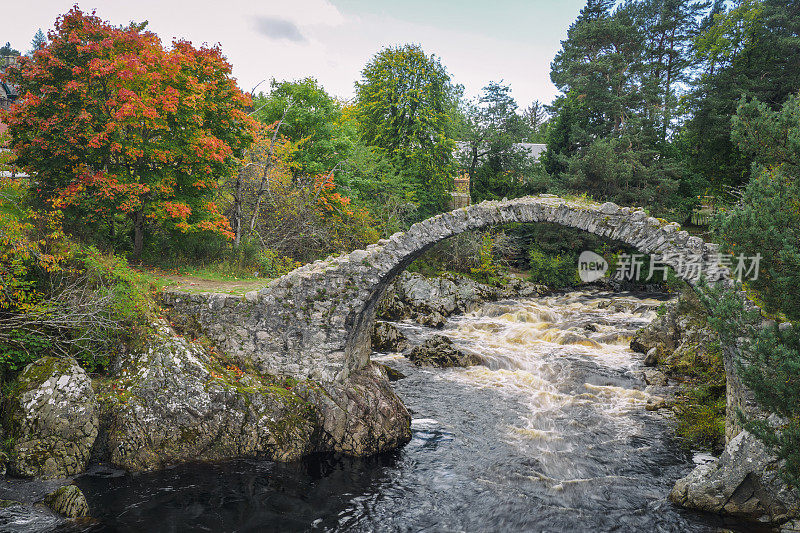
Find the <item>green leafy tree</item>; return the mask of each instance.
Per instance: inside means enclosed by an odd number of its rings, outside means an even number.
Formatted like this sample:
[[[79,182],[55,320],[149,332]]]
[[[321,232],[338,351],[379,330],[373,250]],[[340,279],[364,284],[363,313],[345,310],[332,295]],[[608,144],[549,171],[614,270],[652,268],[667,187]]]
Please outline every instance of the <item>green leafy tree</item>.
[[[510,93],[510,86],[494,81],[484,87],[477,103],[467,107],[465,112],[466,126],[464,134],[461,138],[461,165],[469,175],[472,200],[478,202],[487,199],[495,199],[525,195],[525,178],[531,164],[529,155],[514,145],[527,139],[530,129],[524,118],[517,113],[518,105]]]
[[[551,65],[551,80],[564,94],[573,93],[582,102],[588,113],[587,129],[593,136],[603,136],[620,131],[631,116],[630,110],[640,108],[643,96],[641,89],[636,83],[636,70],[640,65],[639,56],[642,39],[626,11],[618,10],[612,13],[614,2],[610,0],[589,0],[576,21],[569,28],[567,37]]]
[[[420,208],[418,213],[421,218],[445,210],[455,170],[453,154],[457,104],[461,89],[453,84],[448,73],[437,57],[427,55],[419,45],[404,45],[397,47],[387,47],[376,54],[362,71],[362,79],[356,83],[356,114],[361,135],[366,145],[378,148],[397,167],[412,186]]]
[[[342,113],[340,104],[324,90],[313,77],[297,81],[272,81],[270,94],[254,98],[255,117],[267,124],[280,123],[279,133],[292,141],[298,147],[293,159],[298,165],[295,171],[297,175],[315,175],[329,172],[340,163],[347,158],[352,147],[353,139],[342,125]]]
[[[689,78],[693,62],[689,47],[698,27],[697,19],[705,4],[686,0],[653,0],[629,1],[615,7],[616,2],[590,0],[570,29],[567,37],[551,66],[551,79],[563,93],[554,103],[547,136],[548,148],[543,157],[545,168],[556,178],[554,189],[591,194],[595,199],[652,206],[656,212],[681,219],[686,216],[694,200],[684,200],[683,195],[695,197],[697,184],[688,174],[676,148],[669,142],[677,124],[679,89]]]
[[[636,68],[637,82],[641,87],[645,107],[639,111],[659,129],[657,136],[660,142],[664,143],[675,129],[676,121],[682,118],[679,102],[683,89],[692,78],[696,61],[693,44],[700,30],[701,15],[708,7],[708,2],[692,0],[629,0],[621,10],[628,13],[630,22],[636,27],[641,38],[639,42],[640,65]]]
[[[534,143],[546,143],[548,123],[548,113],[545,105],[538,100],[534,100],[529,106],[524,109],[523,113],[523,117],[529,130],[526,141]]]

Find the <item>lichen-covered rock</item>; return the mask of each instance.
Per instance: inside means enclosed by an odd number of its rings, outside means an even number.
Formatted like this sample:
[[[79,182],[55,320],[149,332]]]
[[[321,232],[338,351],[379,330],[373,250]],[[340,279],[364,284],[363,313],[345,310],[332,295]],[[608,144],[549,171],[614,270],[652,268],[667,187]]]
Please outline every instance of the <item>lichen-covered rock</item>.
[[[506,298],[540,296],[550,291],[544,286],[535,284],[516,278],[510,278],[503,287],[495,287],[479,283],[465,276],[450,274],[431,278],[427,278],[419,274],[402,272],[387,291],[379,306],[378,315],[384,319],[395,320],[410,318],[423,325],[437,328],[443,326],[448,316],[470,312],[479,303]]]
[[[371,364],[363,370],[353,374],[347,382],[341,383],[334,382],[322,383],[309,391],[308,400],[318,411],[322,430],[317,447],[318,451],[332,451],[354,456],[366,456],[397,448],[410,440],[411,436],[410,424],[411,420],[409,412],[391,388],[388,382],[377,366]]]
[[[48,356],[28,365],[13,384],[11,392],[5,399],[3,425],[7,434],[14,440],[9,454],[8,471],[17,476],[52,478],[72,476],[83,472],[98,432],[98,406],[89,376],[74,360],[58,358]]]
[[[758,417],[763,414],[758,407],[752,393],[744,386],[735,370],[736,347],[728,346],[721,346],[719,338],[708,322],[708,312],[693,291],[683,291],[678,298],[665,304],[664,311],[647,326],[639,330],[631,341],[630,346],[634,351],[646,354],[644,365],[649,366],[662,366],[666,368],[691,369],[720,355],[711,351],[720,349],[725,372],[726,402],[725,437],[727,443],[742,430],[736,412],[741,411],[752,417]]]
[[[382,321],[376,321],[372,336],[372,347],[373,351],[388,352],[401,352],[408,347],[408,342],[405,336],[393,324]]]
[[[683,507],[744,518],[774,524],[779,524],[799,516],[800,504],[797,494],[786,486],[779,473],[780,463],[765,449],[764,445],[748,432],[742,431],[729,442],[720,458],[697,467],[686,477],[677,481],[669,496],[670,501]]]
[[[294,460],[311,451],[317,415],[311,405],[291,390],[291,385],[262,378],[222,364],[197,344],[175,335],[165,323],[160,323],[145,352],[127,355],[120,363],[118,372],[102,386],[103,413],[100,452],[114,465],[133,471],[150,470],[189,460],[212,460],[262,454],[277,460]]]
[[[476,355],[464,352],[455,348],[451,339],[441,335],[434,335],[426,340],[423,344],[414,348],[407,356],[416,366],[432,366],[444,368],[453,367],[465,367],[479,364],[483,361]]]
[[[410,416],[378,368],[370,366],[343,382],[325,383],[264,376],[221,362],[220,357],[208,354],[202,346],[178,336],[164,323],[160,323],[148,349],[142,353],[125,356],[111,379],[102,384],[102,429],[97,448],[98,456],[131,471],[151,470],[191,460],[212,460],[260,455],[281,461],[295,460],[310,453],[328,451],[360,456],[383,452],[400,446],[410,438]]]
[[[45,497],[44,502],[50,509],[66,518],[80,518],[89,516],[89,507],[84,495],[80,489],[74,485],[68,485],[59,488]]]
[[[388,290],[379,307],[379,316],[391,320],[410,318],[424,325],[432,327],[441,327],[450,315],[468,312],[481,302],[497,300],[504,297],[541,295],[548,290],[544,287],[513,278],[506,287],[498,288],[479,283],[467,277],[449,274],[439,277],[427,278],[419,274],[405,272],[400,274],[394,284]]]

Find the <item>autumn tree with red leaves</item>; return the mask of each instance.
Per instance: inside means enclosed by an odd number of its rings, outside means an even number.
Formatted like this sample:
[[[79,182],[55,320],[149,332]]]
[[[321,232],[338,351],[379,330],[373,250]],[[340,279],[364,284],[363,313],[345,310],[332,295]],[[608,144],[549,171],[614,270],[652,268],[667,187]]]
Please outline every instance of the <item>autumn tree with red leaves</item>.
[[[233,238],[230,225],[213,200],[220,181],[235,173],[237,159],[252,142],[255,123],[243,110],[251,103],[231,79],[231,68],[218,47],[195,47],[185,41],[175,41],[169,49],[141,23],[118,28],[92,14],[84,14],[77,6],[57,20],[54,30],[49,31],[47,44],[6,72],[10,82],[20,86],[22,97],[7,119],[18,164],[34,176],[34,186],[41,200],[65,211],[76,227],[86,225],[112,233],[122,230],[132,233],[134,259],[140,259],[145,235],[155,229],[185,233],[209,232]]]

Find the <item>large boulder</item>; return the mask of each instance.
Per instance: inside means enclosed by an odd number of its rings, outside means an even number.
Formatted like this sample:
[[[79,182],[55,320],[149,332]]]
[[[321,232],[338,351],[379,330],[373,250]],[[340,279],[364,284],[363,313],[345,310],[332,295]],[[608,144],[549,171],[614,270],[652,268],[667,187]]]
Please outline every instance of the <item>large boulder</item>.
[[[728,443],[722,455],[713,461],[696,467],[688,476],[677,481],[669,496],[670,501],[683,507],[774,524],[779,524],[798,516],[800,502],[796,492],[789,488],[780,476],[780,462],[766,450],[763,444],[747,431],[742,431]]]
[[[166,323],[159,323],[146,351],[126,355],[118,363],[118,370],[110,379],[102,383],[103,415],[99,450],[111,463],[131,471],[150,470],[189,460],[212,460],[261,454],[277,460],[293,460],[309,452],[316,422],[313,407],[291,390],[291,384],[269,381],[222,363],[198,344],[175,335]]]
[[[98,433],[98,405],[90,378],[75,360],[48,356],[28,365],[13,384],[4,402],[3,423],[6,435],[12,439],[8,466],[9,473],[17,476],[51,478],[72,476],[83,472],[90,457],[92,447]]]
[[[380,371],[371,367],[342,383],[323,383],[280,378],[241,370],[218,354],[210,353],[199,344],[175,335],[167,323],[160,323],[146,351],[123,357],[113,377],[103,383],[103,409],[101,437],[97,447],[98,455],[129,471],[153,470],[171,464],[194,460],[211,460],[258,455],[281,461],[289,461],[317,451],[334,451],[354,455],[367,455],[395,448],[410,438],[410,417]]]
[[[394,392],[378,366],[373,364],[355,373],[344,383],[321,383],[309,389],[307,399],[315,408],[319,414],[321,434],[316,446],[317,451],[331,451],[353,456],[367,456],[400,447],[411,439],[411,416],[406,408]]]
[[[440,335],[434,335],[429,338],[421,345],[414,348],[407,356],[416,366],[432,366],[444,368],[453,367],[465,367],[479,364],[483,361],[478,356],[470,353],[466,353],[456,348],[450,338]]]
[[[371,338],[373,351],[388,352],[403,352],[408,346],[408,342],[406,337],[398,330],[396,326],[388,322],[382,321],[376,321]]]

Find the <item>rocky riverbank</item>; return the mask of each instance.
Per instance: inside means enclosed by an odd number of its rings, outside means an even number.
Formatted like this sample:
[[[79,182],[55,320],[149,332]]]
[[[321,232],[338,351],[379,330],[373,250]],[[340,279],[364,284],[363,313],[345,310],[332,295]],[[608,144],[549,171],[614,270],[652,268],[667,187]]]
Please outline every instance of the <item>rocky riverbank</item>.
[[[482,360],[478,354],[469,353],[456,349],[448,336],[435,335],[418,346],[410,346],[403,334],[390,321],[410,319],[424,326],[440,328],[449,316],[468,313],[480,303],[515,297],[530,297],[541,296],[550,292],[547,287],[527,282],[517,278],[508,278],[505,285],[498,287],[482,284],[464,276],[449,274],[440,277],[428,278],[419,274],[403,272],[389,288],[378,306],[377,319],[372,335],[372,346],[374,351],[403,352],[407,358],[419,366],[452,367],[464,367],[480,364]]]
[[[769,453],[762,443],[739,425],[736,413],[738,408],[753,409],[750,393],[741,384],[736,375],[731,353],[720,350],[717,337],[707,320],[707,314],[692,293],[687,292],[666,305],[660,314],[651,324],[640,330],[631,342],[631,348],[645,355],[644,379],[668,398],[666,403],[676,409],[681,409],[674,395],[681,393],[675,385],[690,368],[703,366],[715,357],[720,358],[720,371],[724,373],[726,406],[724,421],[705,420],[708,424],[724,423],[724,448],[719,457],[698,466],[687,476],[677,481],[669,496],[670,501],[682,507],[745,519],[780,527],[785,531],[796,531],[799,525],[796,521],[800,515],[800,501],[795,491],[789,488],[780,476],[781,462]]]
[[[549,289],[543,285],[533,284],[517,278],[509,278],[504,286],[497,287],[479,283],[467,277],[453,274],[446,274],[440,277],[428,278],[416,273],[402,272],[387,290],[378,306],[377,319],[397,321],[404,319],[411,319],[422,325],[433,327],[440,327],[445,323],[445,319],[451,315],[468,313],[479,303],[514,297],[534,297],[549,293]]]
[[[388,384],[389,373],[381,365],[371,364],[339,383],[287,378],[262,374],[247,361],[233,359],[202,340],[202,334],[176,316],[170,318],[181,327],[178,331],[165,319],[156,320],[145,346],[116,354],[106,374],[92,377],[74,360],[44,357],[26,367],[9,387],[3,399],[2,426],[6,446],[1,465],[11,476],[37,480],[51,488],[23,501],[7,500],[7,505],[43,504],[70,518],[89,514],[77,488],[69,485],[69,479],[83,473],[92,464],[105,464],[132,472],[148,471],[190,461],[210,461],[255,456],[288,462],[318,452],[330,452],[353,456],[371,455],[402,446],[410,437],[410,414]],[[385,315],[413,317],[423,323],[443,322],[445,316],[466,311],[479,302],[522,293],[533,296],[546,289],[515,280],[505,289],[492,288],[463,277],[429,279],[404,273],[386,295]],[[372,340],[378,349],[406,350],[403,337],[388,324],[379,322]],[[419,347],[420,359],[434,365],[441,354],[436,346],[426,352]],[[451,364],[475,363],[458,352]]]
[[[166,321],[160,320],[144,349],[118,355],[108,375],[92,380],[74,360],[45,357],[28,366],[15,380],[4,400],[3,419],[4,441],[9,444],[4,459],[9,475],[39,479],[67,479],[84,473],[89,464],[102,463],[134,472],[152,470],[189,461],[208,461],[255,456],[288,462],[316,452],[331,452],[363,457],[396,448],[410,439],[410,415],[389,385],[383,369],[372,364],[341,383],[321,383],[261,375],[250,369],[243,370],[213,349],[178,335]],[[66,516],[81,516],[88,513],[76,502],[77,494],[53,494],[39,500]]]

